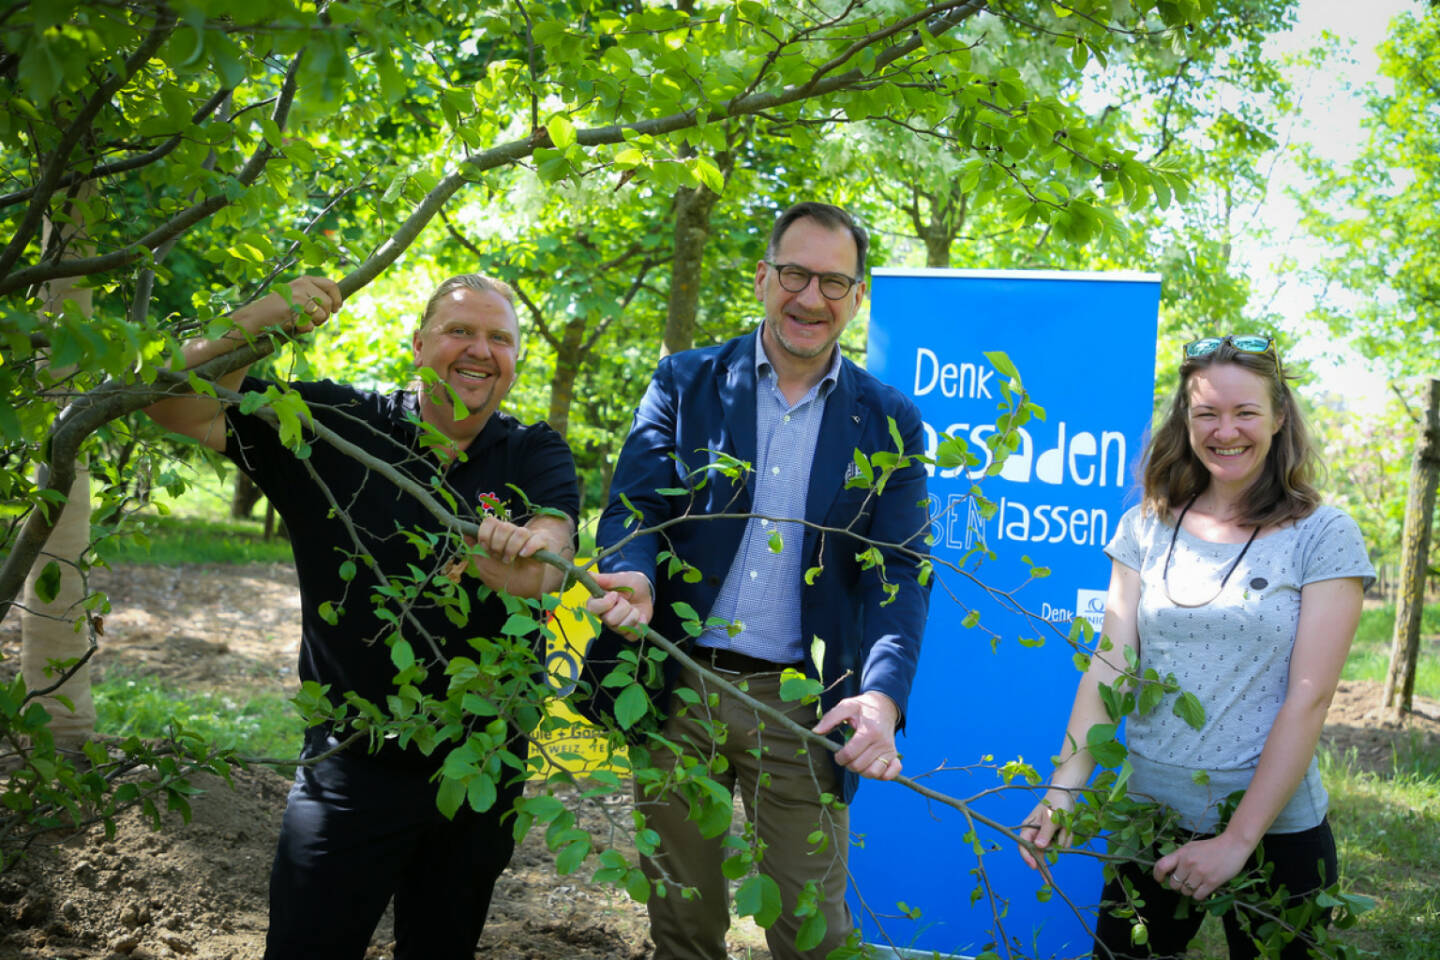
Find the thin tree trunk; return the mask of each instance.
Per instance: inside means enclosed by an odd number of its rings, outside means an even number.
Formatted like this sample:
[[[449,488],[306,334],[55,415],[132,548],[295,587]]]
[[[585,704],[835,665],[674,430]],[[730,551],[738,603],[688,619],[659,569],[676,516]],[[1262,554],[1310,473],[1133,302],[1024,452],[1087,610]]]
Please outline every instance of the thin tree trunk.
[[[85,590],[80,563],[90,540],[90,475],[86,461],[81,459],[60,517],[26,578],[21,616],[22,644],[21,668],[27,691],[50,687],[60,677],[53,665],[82,657],[89,648],[89,629],[76,627],[86,616],[82,603]],[[58,746],[75,747],[94,735],[95,717],[89,661],[84,662],[57,689],[38,700],[51,717],[50,730]],[[43,312],[59,316],[67,300],[72,301],[87,318],[93,314],[93,291],[68,278],[46,284]],[[42,242],[47,248],[53,241],[64,245],[66,258],[89,256],[95,248],[86,236],[83,219],[57,227],[47,219]],[[36,585],[51,561],[58,564],[61,575],[58,592],[48,602],[42,601]],[[93,184],[87,184],[78,191],[82,200],[93,194]],[[60,380],[70,371],[55,369],[51,373]],[[76,217],[77,206],[71,205],[68,212]]]
[[[556,351],[555,369],[551,384],[551,394],[547,424],[564,438],[568,435],[569,411],[573,405],[574,389],[582,358],[581,354],[587,322],[579,317],[570,319],[565,325],[560,343]]]
[[[1421,619],[1424,606],[1429,551],[1440,470],[1440,379],[1430,379],[1425,420],[1412,463],[1402,545],[1402,567],[1391,658],[1382,703],[1395,717],[1411,711],[1419,649]]]
[[[704,186],[693,188],[682,188],[676,194],[676,214],[670,287],[662,350],[662,356],[693,348],[705,248],[708,242],[710,217],[720,196]]]
[[[260,488],[244,473],[237,470],[233,487],[230,511],[230,516],[235,519],[249,519],[252,515],[255,506],[263,495]]]

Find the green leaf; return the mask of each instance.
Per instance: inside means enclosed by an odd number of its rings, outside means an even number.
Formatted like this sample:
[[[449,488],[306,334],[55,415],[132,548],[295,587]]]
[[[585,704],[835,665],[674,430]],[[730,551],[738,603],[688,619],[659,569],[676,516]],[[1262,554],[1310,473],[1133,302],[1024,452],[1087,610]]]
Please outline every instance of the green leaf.
[[[810,658],[816,672],[816,676],[824,676],[824,665],[826,650],[826,643],[819,635],[813,635],[810,646]]]
[[[1148,714],[1163,700],[1165,692],[1163,686],[1158,683],[1146,683],[1142,688],[1139,699],[1138,713],[1143,716]]]
[[[1108,767],[1114,767],[1123,763],[1127,755],[1127,750],[1115,737],[1118,725],[1113,723],[1093,725],[1086,733],[1087,748],[1098,764]]]
[[[1178,697],[1172,709],[1173,714],[1181,719],[1194,729],[1198,730],[1202,729],[1205,723],[1205,709],[1197,697],[1192,693],[1186,691]]]
[[[632,683],[622,691],[615,701],[615,714],[617,722],[623,729],[628,729],[645,715],[648,705],[648,697],[643,686],[638,683]]]
[[[816,911],[805,918],[796,934],[796,949],[802,952],[809,951],[819,946],[824,937],[827,927],[826,921],[822,912]]]
[[[636,902],[642,904],[647,903],[652,891],[651,883],[640,868],[631,868],[627,876],[626,885],[626,893]]]
[[[823,685],[817,680],[801,675],[782,679],[780,690],[781,701],[790,702],[802,701],[807,698],[818,697],[823,690]]]
[[[441,813],[448,819],[452,819],[466,796],[466,786],[462,781],[449,778],[442,778],[437,793],[437,806]]]
[[[546,127],[551,140],[556,148],[563,150],[576,142],[576,131],[570,120],[564,116],[556,116],[547,122]]]
[[[0,432],[6,441],[13,442],[19,440],[22,434],[22,426],[13,406],[4,399],[0,399]]]
[[[51,560],[44,567],[35,582],[35,590],[37,598],[43,603],[49,604],[54,602],[60,591],[62,576],[61,568],[57,561]]]
[[[781,908],[780,894],[778,886],[774,880],[763,874],[758,874],[745,881],[736,892],[734,901],[737,915],[753,917],[757,925],[763,928],[769,928],[779,916]]]
[[[502,628],[501,633],[506,636],[521,637],[530,635],[540,630],[540,624],[529,614],[516,613],[510,615]]]
[[[997,372],[1010,379],[1019,380],[1019,373],[1005,351],[990,351],[983,354]]]
[[[416,664],[413,648],[406,640],[396,640],[391,647],[390,654],[391,663],[399,670],[404,672]]]
[[[574,840],[561,849],[556,856],[555,867],[557,874],[564,876],[572,873],[580,867],[590,852],[591,846],[590,840],[588,836],[581,839]]]
[[[470,782],[467,792],[468,803],[473,810],[480,813],[486,812],[493,807],[497,798],[497,791],[494,781],[490,776],[482,774],[473,778]]]

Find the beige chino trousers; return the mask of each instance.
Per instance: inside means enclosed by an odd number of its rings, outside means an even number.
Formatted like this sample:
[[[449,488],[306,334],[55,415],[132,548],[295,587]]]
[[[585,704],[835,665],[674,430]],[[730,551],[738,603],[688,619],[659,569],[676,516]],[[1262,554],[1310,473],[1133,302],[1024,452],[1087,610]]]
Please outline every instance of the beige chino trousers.
[[[728,762],[723,771],[709,775],[733,794],[738,789],[758,847],[764,847],[758,869],[776,881],[781,895],[781,914],[765,935],[774,960],[818,960],[845,941],[853,926],[845,895],[849,836],[847,808],[821,804],[821,793],[838,795],[834,769],[827,750],[806,747],[798,736],[761,717],[734,696],[721,692],[715,705],[708,703],[713,687],[686,668],[677,682],[700,693],[700,704],[689,705],[674,697],[662,736],[684,748],[686,755],[706,760],[722,754]],[[642,867],[652,882],[664,881],[666,896],[652,895],[648,903],[655,960],[726,960],[725,937],[730,921],[728,883],[722,872],[722,862],[740,851],[725,845],[725,834],[706,839],[689,815],[691,805],[680,790],[668,790],[661,796],[643,796],[637,784],[637,806],[661,839],[653,858],[642,858]],[[749,695],[778,709],[807,729],[816,723],[816,704],[785,703],[779,696],[779,671],[725,678],[745,682]],[[820,908],[826,920],[826,934],[819,945],[803,953],[794,946],[803,918],[794,914],[802,890],[813,879],[824,896]],[[671,772],[678,759],[668,750],[655,749],[651,756],[657,767]],[[809,839],[818,829],[825,842],[812,844]],[[689,897],[682,896],[681,887],[694,889]]]

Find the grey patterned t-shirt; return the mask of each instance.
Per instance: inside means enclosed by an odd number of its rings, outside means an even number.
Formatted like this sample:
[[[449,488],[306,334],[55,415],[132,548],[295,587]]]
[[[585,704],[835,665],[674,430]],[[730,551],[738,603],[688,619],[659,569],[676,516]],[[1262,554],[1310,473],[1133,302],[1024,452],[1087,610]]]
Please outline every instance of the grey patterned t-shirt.
[[[1299,620],[1301,587],[1317,581],[1358,576],[1368,588],[1375,576],[1357,526],[1345,512],[1323,505],[1306,518],[1257,538],[1213,601],[1194,608],[1176,606],[1166,596],[1161,577],[1175,527],[1135,506],[1125,514],[1105,552],[1114,560],[1141,573],[1141,593],[1137,618],[1141,672],[1153,667],[1161,677],[1173,673],[1182,690],[1192,692],[1205,708],[1205,725],[1198,731],[1173,714],[1174,694],[1146,715],[1129,717],[1127,739],[1133,769],[1129,788],[1176,809],[1188,829],[1213,833],[1220,803],[1231,792],[1247,788],[1273,723],[1287,693],[1290,657]],[[1170,593],[1182,602],[1201,602],[1213,595],[1244,544],[1203,541],[1180,528],[1169,570]],[[1329,805],[1313,756],[1306,777],[1269,832],[1296,832],[1319,825]],[[1195,772],[1204,770],[1208,783],[1196,783]]]

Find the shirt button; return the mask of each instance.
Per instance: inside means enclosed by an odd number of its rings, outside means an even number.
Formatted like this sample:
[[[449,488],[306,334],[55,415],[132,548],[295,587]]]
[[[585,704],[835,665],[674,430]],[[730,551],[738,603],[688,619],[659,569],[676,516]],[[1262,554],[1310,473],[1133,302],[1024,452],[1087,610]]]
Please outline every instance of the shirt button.
[[[791,414],[786,414],[783,418],[783,423],[789,423],[791,420]]]
[[[768,528],[770,521],[765,518],[761,518],[760,525],[764,528]]]
[[[781,471],[780,471],[779,466],[772,467],[772,475],[779,475]]]
[[[758,577],[758,573],[756,570],[752,570],[749,574],[750,578],[753,580]]]

